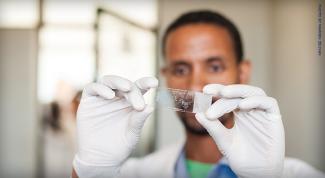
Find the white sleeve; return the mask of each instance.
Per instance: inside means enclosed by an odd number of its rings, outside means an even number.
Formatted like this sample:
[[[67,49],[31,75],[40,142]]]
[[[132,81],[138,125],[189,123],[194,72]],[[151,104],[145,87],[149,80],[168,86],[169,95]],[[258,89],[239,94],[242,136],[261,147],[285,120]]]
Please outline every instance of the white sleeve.
[[[305,162],[302,161],[298,159],[292,158],[286,158],[284,162],[284,168],[282,178],[308,178],[306,177],[315,178],[325,178],[325,174],[314,168]]]
[[[180,144],[176,144],[166,147],[148,155],[144,157],[140,158],[129,158],[122,166],[118,178],[174,178],[174,170],[176,162],[181,151],[183,147],[183,142]]]

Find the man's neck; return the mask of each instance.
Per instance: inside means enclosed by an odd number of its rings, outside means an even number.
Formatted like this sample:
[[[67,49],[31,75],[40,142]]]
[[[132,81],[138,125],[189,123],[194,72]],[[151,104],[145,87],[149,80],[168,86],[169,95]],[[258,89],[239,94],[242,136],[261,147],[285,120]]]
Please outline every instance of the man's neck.
[[[205,136],[193,134],[189,132],[186,132],[186,137],[185,150],[186,158],[192,160],[205,163],[216,163],[222,158],[222,154],[221,153],[217,147],[213,139],[208,135]]]

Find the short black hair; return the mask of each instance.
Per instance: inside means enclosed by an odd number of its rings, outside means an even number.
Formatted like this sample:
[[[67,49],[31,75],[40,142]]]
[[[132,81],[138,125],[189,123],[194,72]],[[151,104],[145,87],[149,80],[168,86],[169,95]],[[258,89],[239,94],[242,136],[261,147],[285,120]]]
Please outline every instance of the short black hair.
[[[239,31],[233,22],[232,22],[224,16],[216,12],[215,12],[208,10],[197,10],[199,11],[194,11],[186,13],[182,15],[169,25],[165,32],[163,37],[162,50],[162,54],[165,55],[166,41],[169,34],[174,31],[178,28],[186,25],[203,23],[210,24],[225,28],[229,33],[232,39],[237,61],[238,63],[242,61],[243,59],[243,46],[241,38]]]

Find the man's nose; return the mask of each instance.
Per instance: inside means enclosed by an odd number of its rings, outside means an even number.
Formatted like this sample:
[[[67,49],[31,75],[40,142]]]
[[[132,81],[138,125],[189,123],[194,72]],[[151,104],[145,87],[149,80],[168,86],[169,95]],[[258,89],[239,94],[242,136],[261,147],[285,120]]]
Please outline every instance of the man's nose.
[[[203,72],[199,70],[195,71],[195,69],[192,73],[191,77],[190,86],[190,90],[197,91],[202,91],[203,88],[206,84],[205,79],[204,72]]]

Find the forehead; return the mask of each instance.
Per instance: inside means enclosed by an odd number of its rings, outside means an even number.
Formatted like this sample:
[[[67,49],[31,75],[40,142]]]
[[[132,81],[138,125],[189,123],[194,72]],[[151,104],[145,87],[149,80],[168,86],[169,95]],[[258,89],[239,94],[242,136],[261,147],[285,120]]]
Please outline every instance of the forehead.
[[[178,28],[174,31],[169,34],[166,41],[166,56],[167,60],[178,59],[182,59],[195,60],[208,58],[212,56],[215,56],[231,58],[235,58],[235,55],[232,40],[228,31],[223,27],[215,25],[201,23],[203,24],[191,24],[183,26]]]

